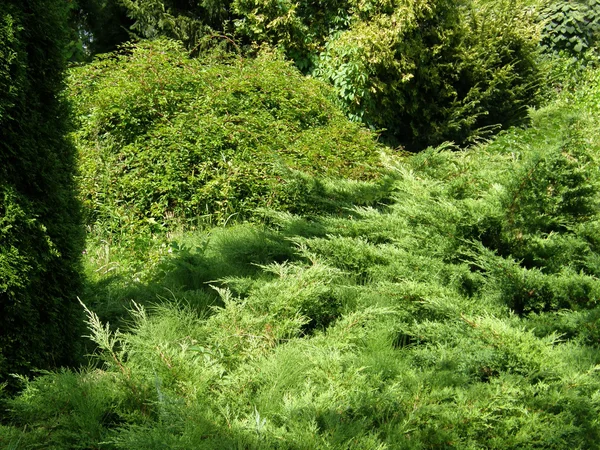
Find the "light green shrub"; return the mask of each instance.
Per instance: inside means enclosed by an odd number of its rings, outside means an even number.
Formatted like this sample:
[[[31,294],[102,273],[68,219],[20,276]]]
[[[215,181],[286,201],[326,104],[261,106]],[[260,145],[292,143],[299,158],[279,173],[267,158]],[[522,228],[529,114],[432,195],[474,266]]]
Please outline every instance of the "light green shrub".
[[[594,114],[599,84],[591,82],[578,93],[566,92],[551,106],[532,114],[532,127],[502,132],[496,139],[466,151],[448,151],[448,146],[388,161],[394,185],[385,189],[382,204],[374,200],[381,183],[331,182],[323,187],[340,195],[343,214],[297,215],[283,211],[264,212],[268,225],[247,224],[170,236],[171,242],[144,259],[148,267],[138,282],[124,268],[122,282],[144,292],[166,280],[171,292],[151,308],[134,303],[126,324],[117,332],[88,309],[95,367],[74,373],[50,374],[27,384],[26,394],[5,402],[9,415],[0,430],[0,443],[33,447],[166,448],[334,449],[535,448],[544,449],[597,448],[600,437],[599,331],[598,232],[598,114]],[[183,296],[203,290],[206,284],[220,296],[220,302],[196,308]],[[88,396],[93,404],[84,421],[73,420]],[[23,422],[9,412],[21,412],[36,428],[21,428]],[[102,280],[110,280],[110,273],[98,262]],[[348,207],[354,193],[362,206]],[[107,410],[105,422],[95,422]]]
[[[228,59],[190,59],[177,43],[166,41],[154,41],[123,49],[121,53],[105,57],[90,65],[71,71],[70,89],[80,126],[75,136],[80,156],[80,187],[88,224],[98,231],[119,232],[134,230],[166,231],[182,225],[189,226],[203,215],[218,223],[251,217],[257,207],[283,208],[296,212],[312,212],[324,203],[325,191],[318,176],[345,176],[357,179],[368,179],[376,176],[380,150],[369,131],[347,121],[339,110],[328,100],[329,90],[320,82],[303,78],[291,65],[272,53],[265,53],[256,60]]]
[[[41,445],[45,448],[58,450],[62,448],[83,449],[93,446],[107,438],[109,429],[118,427],[121,422],[116,406],[122,398],[121,388],[116,384],[113,376],[98,370],[90,370],[84,374],[66,371],[50,374],[26,383],[19,397],[9,402],[10,413],[14,426],[28,431],[14,437],[12,441],[14,448],[31,448]]]
[[[241,54],[254,55],[259,47],[265,44],[279,48],[302,72],[325,80],[333,85],[340,104],[351,119],[362,122],[377,130],[386,129],[384,137],[395,146],[400,143],[416,151],[448,140],[466,144],[497,129],[527,122],[527,107],[539,105],[539,87],[547,83],[537,56],[542,22],[538,21],[540,2],[528,0],[491,2],[486,0],[467,0],[389,1],[385,0],[341,2],[337,0],[315,3],[307,1],[240,0],[203,2],[192,4],[168,0],[121,0],[135,24],[131,27],[140,35],[149,38],[164,36],[181,40],[192,53],[213,46],[226,47]]]

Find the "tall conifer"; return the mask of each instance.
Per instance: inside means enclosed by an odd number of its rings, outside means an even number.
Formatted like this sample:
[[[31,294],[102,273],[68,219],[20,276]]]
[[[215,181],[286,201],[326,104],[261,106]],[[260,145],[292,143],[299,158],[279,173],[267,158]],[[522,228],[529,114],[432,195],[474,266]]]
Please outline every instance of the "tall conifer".
[[[0,382],[9,379],[10,373],[29,373],[32,369],[56,367],[71,362],[77,335],[76,298],[79,287],[78,266],[83,242],[73,179],[75,168],[74,148],[65,137],[68,131],[68,110],[60,95],[62,88],[68,35],[68,3],[64,0],[0,0]]]

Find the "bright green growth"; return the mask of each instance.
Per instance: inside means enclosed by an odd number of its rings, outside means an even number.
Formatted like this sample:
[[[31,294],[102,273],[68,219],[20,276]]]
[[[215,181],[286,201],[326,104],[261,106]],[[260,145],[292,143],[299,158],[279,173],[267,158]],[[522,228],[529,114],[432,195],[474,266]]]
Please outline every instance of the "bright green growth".
[[[211,282],[227,277],[247,277],[260,276],[261,266],[275,262],[280,263],[293,258],[296,252],[294,243],[281,238],[280,234],[268,229],[248,224],[238,224],[233,227],[215,228],[206,225],[191,235],[179,233],[125,236],[121,239],[115,239],[111,236],[89,236],[85,260],[86,276],[88,283],[84,297],[86,301],[103,319],[119,324],[133,297],[140,304],[146,305],[154,303],[157,297],[166,298],[175,297],[191,304],[200,309],[219,302],[219,296],[210,286]],[[389,201],[390,192],[393,188],[393,176],[380,182],[364,182],[348,180],[331,180],[323,184],[326,200],[322,204],[324,209],[344,215],[356,205],[375,205],[384,200]],[[323,235],[327,232],[319,222],[300,222],[289,230],[290,236]],[[264,211],[264,219],[270,221],[270,212]]]
[[[26,383],[21,396],[8,402],[11,421],[0,428],[0,445],[14,448],[197,449],[438,449],[597,448],[600,437],[599,327],[600,267],[599,164],[598,73],[591,73],[585,86],[575,93],[565,92],[553,105],[533,114],[531,128],[504,132],[494,141],[462,153],[447,147],[428,150],[410,158],[388,162],[395,177],[391,202],[347,209],[345,215],[300,216],[286,212],[269,212],[266,225],[249,224],[185,234],[173,240],[161,253],[154,248],[144,273],[120,272],[122,285],[137,286],[136,302],[162,284],[173,292],[152,308],[133,303],[128,325],[117,332],[88,309],[89,336],[97,348],[94,369],[50,374]],[[372,183],[336,183],[350,197],[377,187]],[[140,276],[139,282],[128,281],[126,276]]]
[[[75,103],[80,129],[75,135],[80,157],[80,186],[88,223],[99,233],[108,232],[129,233],[142,230],[160,231],[196,224],[202,216],[215,223],[254,216],[257,207],[281,208],[298,213],[307,213],[321,208],[327,199],[321,177],[373,178],[380,163],[380,150],[371,133],[346,119],[343,114],[329,99],[331,92],[322,82],[302,77],[298,71],[275,54],[265,51],[257,59],[246,60],[224,55],[215,55],[192,59],[174,42],[162,40],[123,48],[120,54],[109,55],[88,66],[77,68],[71,72],[70,93]]]

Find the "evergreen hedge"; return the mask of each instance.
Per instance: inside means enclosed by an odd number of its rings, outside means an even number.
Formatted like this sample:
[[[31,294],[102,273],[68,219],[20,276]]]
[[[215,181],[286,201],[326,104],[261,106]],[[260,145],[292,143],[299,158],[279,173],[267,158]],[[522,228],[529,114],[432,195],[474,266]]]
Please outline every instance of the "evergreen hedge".
[[[56,367],[70,362],[74,353],[75,337],[81,334],[76,325],[76,297],[80,283],[78,275],[79,258],[82,250],[82,235],[73,179],[75,169],[74,148],[65,138],[68,128],[68,110],[60,95],[65,65],[67,11],[65,2],[58,0],[4,1],[0,2],[0,383],[14,373],[26,374],[33,369]]]

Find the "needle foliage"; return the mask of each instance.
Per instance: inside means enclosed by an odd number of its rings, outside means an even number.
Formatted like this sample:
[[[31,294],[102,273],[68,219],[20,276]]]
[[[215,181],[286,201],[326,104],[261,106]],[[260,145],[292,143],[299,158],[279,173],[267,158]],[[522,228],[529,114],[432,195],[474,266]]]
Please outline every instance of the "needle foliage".
[[[141,271],[90,247],[87,262],[113,297],[133,297],[128,318],[117,330],[94,312],[98,298],[83,298],[93,350],[90,366],[78,372],[54,372],[24,383],[23,394],[8,402],[9,421],[0,427],[0,442],[10,448],[199,449],[438,449],[597,448],[600,437],[600,328],[599,164],[599,72],[589,72],[577,90],[565,89],[554,103],[531,114],[532,127],[506,131],[494,140],[465,151],[450,151],[448,146],[429,149],[415,156],[390,159],[387,166],[395,178],[386,195],[389,200],[364,206],[365,193],[379,186],[372,181],[325,182],[324,191],[355,199],[359,205],[319,215],[304,215],[282,210],[265,213],[265,223],[213,228],[173,236],[137,255],[147,263]],[[169,287],[152,306],[146,299],[158,286]],[[105,273],[106,260],[117,269]]]
[[[8,380],[11,373],[25,374],[34,369],[49,368],[72,362],[78,335],[80,316],[75,297],[80,287],[79,260],[83,246],[83,237],[73,178],[75,170],[75,148],[65,137],[69,130],[68,107],[60,94],[63,87],[63,71],[66,65],[67,21],[68,10],[62,1],[33,1],[19,2],[2,0],[0,4],[0,384]]]

